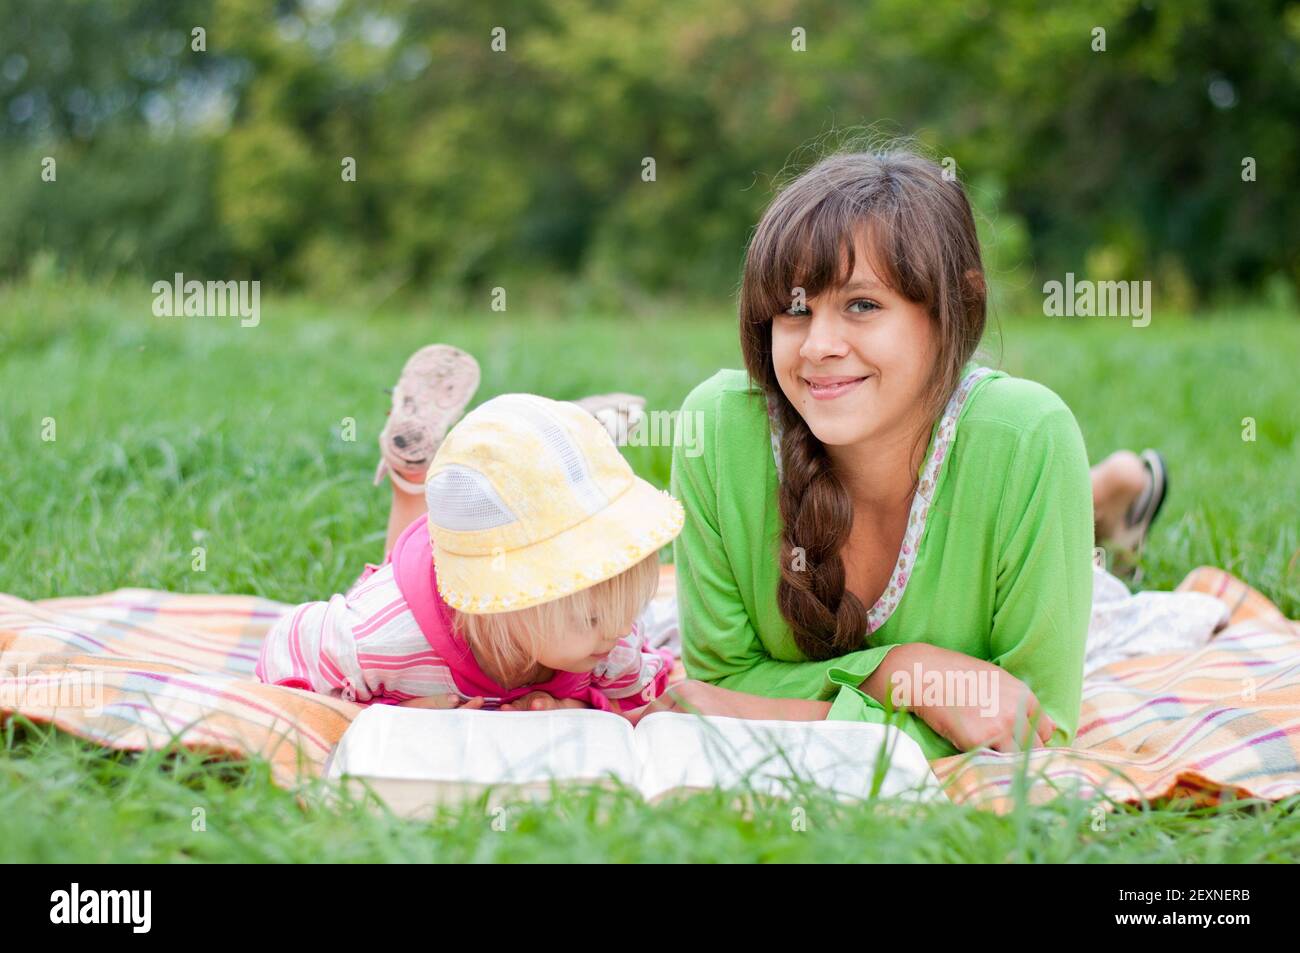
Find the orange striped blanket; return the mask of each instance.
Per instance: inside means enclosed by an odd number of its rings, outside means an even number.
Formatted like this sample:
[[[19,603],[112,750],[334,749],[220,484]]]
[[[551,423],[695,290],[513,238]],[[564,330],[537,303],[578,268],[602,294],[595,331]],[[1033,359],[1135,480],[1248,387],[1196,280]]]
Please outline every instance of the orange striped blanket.
[[[125,588],[103,595],[31,602],[0,594],[0,719],[14,712],[112,748],[138,750],[175,744],[227,756],[261,756],[270,762],[276,782],[287,786],[320,773],[327,757],[361,706],[309,692],[263,684],[252,677],[261,639],[286,606],[251,596],[187,595]],[[937,760],[932,766],[954,800],[1006,811],[1014,805],[1018,786],[1035,803],[1070,788],[1081,797],[1128,803],[1187,797],[1201,804],[1246,797],[1274,800],[1300,793],[1300,624],[1287,620],[1267,599],[1224,571],[1204,568],[1192,572],[1179,588],[1210,592],[1232,605],[1231,624],[1201,650],[1122,661],[1093,673],[1085,682],[1079,733],[1072,749],[1039,749],[1027,758],[985,751]],[[671,598],[674,580],[671,566],[665,566],[659,598]]]

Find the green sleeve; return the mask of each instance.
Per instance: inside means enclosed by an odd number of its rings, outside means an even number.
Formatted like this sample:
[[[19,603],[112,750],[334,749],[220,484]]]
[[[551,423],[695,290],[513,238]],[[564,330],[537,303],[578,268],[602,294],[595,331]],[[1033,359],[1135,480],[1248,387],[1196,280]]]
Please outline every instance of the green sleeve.
[[[685,509],[685,524],[674,544],[678,609],[685,668],[689,676],[730,689],[766,696],[826,700],[837,694],[844,683],[860,684],[876,669],[892,646],[865,649],[826,661],[784,661],[771,658],[760,639],[741,594],[719,526],[716,482],[719,431],[716,426],[720,396],[709,392],[709,381],[687,396],[682,413],[700,413],[702,454],[689,455],[681,443],[674,447],[670,489]],[[742,554],[745,559],[769,558],[759,540],[733,538],[731,551]],[[764,506],[761,491],[754,494],[753,505]]]
[[[860,689],[860,678],[857,683],[845,678],[841,683],[838,693],[827,716],[827,720],[840,720],[893,725],[901,729],[919,744],[926,758],[932,761],[959,753],[958,749],[936,732],[921,717],[907,712],[887,710],[883,705]]]
[[[1093,523],[1091,483],[1084,442],[1073,416],[1063,403],[1022,434],[1006,482],[998,518],[998,558],[995,603],[990,638],[991,661],[1025,683],[1057,726],[1049,744],[1069,745],[1077,730],[1080,711],[1085,645],[1091,611]]]

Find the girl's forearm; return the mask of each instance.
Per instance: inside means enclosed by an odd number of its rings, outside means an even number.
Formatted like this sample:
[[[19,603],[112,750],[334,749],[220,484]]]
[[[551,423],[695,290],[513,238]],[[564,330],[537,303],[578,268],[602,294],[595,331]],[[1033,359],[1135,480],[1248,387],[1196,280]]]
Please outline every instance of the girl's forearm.
[[[811,721],[824,720],[832,707],[830,702],[804,699],[765,699],[774,705],[775,714],[767,716],[775,720],[802,721]]]
[[[734,714],[744,718],[789,721],[811,721],[824,720],[831,709],[831,702],[797,698],[777,698],[738,692],[731,692],[730,704],[735,710]]]
[[[897,702],[889,703],[894,684],[893,672],[902,672],[909,681],[914,680],[915,667],[919,666],[924,671],[931,667],[948,669],[961,664],[965,666],[963,659],[968,659],[978,667],[988,667],[989,663],[953,649],[943,649],[928,642],[905,642],[894,647],[874,671],[858,687],[886,707],[897,709],[908,709],[919,715],[923,713],[919,701],[904,706]]]
[[[881,664],[860,686],[861,690],[888,708],[907,712],[919,718],[960,750],[966,750],[979,745],[990,730],[989,715],[978,700],[960,696],[930,701],[929,692],[921,693],[921,684],[937,674],[943,676],[943,684],[949,684],[948,674],[956,673],[962,676],[995,674],[999,686],[990,691],[992,699],[1013,697],[1021,689],[1035,710],[1039,705],[1031,690],[1004,669],[986,660],[927,643],[904,643],[892,649]]]
[[[908,671],[925,656],[924,650],[929,647],[924,643],[903,643],[892,649],[872,674],[859,685],[861,691],[888,708],[897,706],[890,703],[893,674],[898,671]]]

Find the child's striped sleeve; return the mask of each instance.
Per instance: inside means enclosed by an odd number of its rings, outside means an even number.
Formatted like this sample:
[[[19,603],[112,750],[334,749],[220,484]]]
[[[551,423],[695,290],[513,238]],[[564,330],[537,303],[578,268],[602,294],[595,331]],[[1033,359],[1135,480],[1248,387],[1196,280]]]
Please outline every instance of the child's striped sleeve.
[[[643,630],[639,623],[634,625],[632,631],[620,640],[607,658],[592,673],[592,687],[608,699],[616,711],[628,711],[639,708],[653,701],[666,691],[674,660],[672,653],[665,649],[653,649],[646,644]]]

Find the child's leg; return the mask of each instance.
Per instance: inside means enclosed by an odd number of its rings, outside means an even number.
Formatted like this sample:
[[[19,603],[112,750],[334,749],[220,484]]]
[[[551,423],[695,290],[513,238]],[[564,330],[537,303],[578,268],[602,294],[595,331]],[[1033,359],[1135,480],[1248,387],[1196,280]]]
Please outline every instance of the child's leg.
[[[413,522],[426,512],[423,484],[425,474],[447,432],[460,416],[476,390],[480,379],[479,366],[470,354],[448,345],[438,344],[420,349],[408,359],[393,391],[391,411],[379,439],[381,455],[376,474],[376,484],[388,474],[392,493],[385,552],[390,552],[398,536]]]
[[[584,398],[574,402],[595,415],[617,441],[626,441],[629,434],[634,432],[644,418],[644,398],[623,394],[609,394]],[[389,515],[385,553],[390,552],[398,536],[413,522],[427,512],[427,504],[423,492],[413,492],[423,479],[423,473],[406,468],[402,472],[402,478],[408,485],[402,488],[392,480],[392,500]],[[396,468],[390,468],[390,472],[396,473]]]
[[[423,493],[406,493],[393,484],[385,548],[385,555],[391,552],[398,537],[408,526],[427,512],[426,500]]]
[[[464,410],[479,385],[480,373],[477,363],[470,354],[445,344],[435,344],[419,350],[407,360],[393,393],[392,408],[380,439],[381,458],[376,473],[376,485],[387,474],[390,478],[392,496],[384,554],[390,552],[396,540],[410,524],[428,512],[422,484],[428,468],[445,435]],[[645,398],[630,394],[612,393],[584,398],[574,402],[597,418],[616,441],[624,442],[644,418]]]

